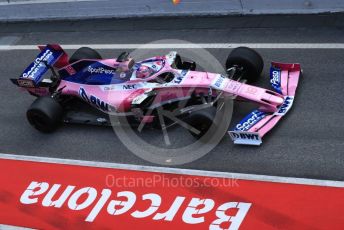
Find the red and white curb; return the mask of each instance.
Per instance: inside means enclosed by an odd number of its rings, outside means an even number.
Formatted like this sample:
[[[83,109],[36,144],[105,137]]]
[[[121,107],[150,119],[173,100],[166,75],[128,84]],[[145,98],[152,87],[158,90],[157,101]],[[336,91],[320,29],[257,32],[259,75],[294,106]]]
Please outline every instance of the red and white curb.
[[[341,216],[344,205],[344,182],[256,175],[145,166],[36,157],[4,154],[0,154],[0,181],[2,185],[0,189],[0,219],[0,229],[6,229],[10,226],[18,226],[41,229],[82,228],[108,228],[127,229],[139,226],[144,229],[309,229],[343,229],[344,220]]]

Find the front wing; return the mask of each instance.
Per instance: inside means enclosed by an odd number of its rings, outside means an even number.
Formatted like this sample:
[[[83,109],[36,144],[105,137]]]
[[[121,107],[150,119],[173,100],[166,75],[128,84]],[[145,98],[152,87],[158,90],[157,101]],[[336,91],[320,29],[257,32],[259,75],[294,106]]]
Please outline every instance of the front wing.
[[[228,132],[231,138],[235,144],[256,145],[260,145],[262,142],[262,137],[274,127],[281,119],[292,107],[295,95],[296,89],[298,85],[299,79],[301,75],[301,69],[300,64],[289,64],[273,62],[270,69],[270,82],[275,91],[280,94],[284,96],[284,101],[282,105],[278,107],[278,109],[275,113],[271,113],[265,112],[259,109],[254,110],[238,123],[233,130],[229,130]]]

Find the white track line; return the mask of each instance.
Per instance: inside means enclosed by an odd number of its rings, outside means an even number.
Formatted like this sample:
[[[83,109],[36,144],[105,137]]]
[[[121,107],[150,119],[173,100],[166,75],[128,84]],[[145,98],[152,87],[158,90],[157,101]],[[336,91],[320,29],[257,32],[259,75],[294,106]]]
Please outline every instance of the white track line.
[[[162,44],[149,43],[147,44],[70,44],[60,45],[65,49],[77,49],[81,47],[86,46],[96,49],[139,49],[137,48],[146,49],[208,49],[228,49],[237,47],[241,46],[245,46],[257,49],[344,49],[344,43],[202,43],[194,44],[190,43]],[[9,50],[37,50],[37,45],[0,45],[0,50],[6,51]]]
[[[123,164],[104,162],[85,161],[77,160],[66,159],[52,158],[32,156],[16,155],[10,154],[0,154],[0,159],[21,160],[25,161],[40,162],[62,164],[96,167],[118,169],[132,170],[150,172],[177,174],[186,175],[203,176],[223,178],[232,178],[237,179],[259,181],[268,182],[287,183],[292,184],[311,185],[318,186],[337,187],[344,188],[344,182],[342,181],[320,180],[314,179],[296,178],[288,177],[270,176],[251,174],[209,171],[197,170],[174,168],[160,167]]]

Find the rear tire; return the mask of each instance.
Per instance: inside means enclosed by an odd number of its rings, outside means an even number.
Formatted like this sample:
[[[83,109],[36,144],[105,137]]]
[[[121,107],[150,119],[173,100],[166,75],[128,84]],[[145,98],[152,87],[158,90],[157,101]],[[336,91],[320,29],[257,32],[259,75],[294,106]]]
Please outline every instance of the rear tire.
[[[229,55],[226,62],[226,68],[227,70],[232,67],[236,66],[244,68],[243,69],[243,77],[249,82],[254,82],[258,80],[260,76],[264,66],[264,63],[262,58],[259,53],[252,49],[247,47],[240,47],[233,49],[233,50]]]
[[[27,111],[27,118],[30,124],[38,130],[42,132],[48,133],[53,131],[58,127],[62,120],[63,113],[63,109],[59,103],[57,101],[50,97],[40,97],[35,100]]]
[[[215,107],[211,107],[197,111],[194,112],[190,114],[186,121],[189,125],[196,129],[200,131],[199,135],[195,133],[190,130],[189,129],[190,134],[194,136],[197,140],[203,137],[208,131],[212,125],[217,125],[214,122],[216,114],[217,111]]]
[[[73,63],[80,60],[85,59],[102,59],[101,55],[95,50],[91,48],[87,47],[82,47],[80,48],[74,52],[74,54],[70,57],[69,62],[72,63]]]

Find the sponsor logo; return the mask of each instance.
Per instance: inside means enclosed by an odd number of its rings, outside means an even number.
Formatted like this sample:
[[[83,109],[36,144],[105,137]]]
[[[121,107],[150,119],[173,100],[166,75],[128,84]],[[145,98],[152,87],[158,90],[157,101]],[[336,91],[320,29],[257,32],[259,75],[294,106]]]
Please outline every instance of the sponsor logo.
[[[117,91],[126,90],[134,90],[146,87],[144,83],[137,83],[135,84],[116,84],[100,86],[100,88],[104,91],[108,91],[119,90]]]
[[[34,87],[34,82],[33,84],[32,80],[24,79],[18,79],[18,83],[20,87],[30,87],[30,88]]]
[[[243,132],[237,131],[239,132],[234,131],[230,131],[229,133],[231,138],[234,142],[236,144],[256,145],[260,145],[262,142],[261,138],[259,134],[260,133],[250,132]]]
[[[188,71],[186,70],[182,70],[181,73],[181,75],[177,76],[173,81],[173,83],[180,84],[186,75],[187,75]]]
[[[176,78],[173,82],[173,83],[180,84],[182,81],[184,77],[183,76],[180,76],[176,77]]]
[[[34,79],[36,74],[42,66],[46,66],[41,62],[47,61],[53,56],[53,52],[48,49],[39,57],[37,57],[33,63],[33,65],[30,69],[30,70],[25,73],[22,74],[23,79],[24,78],[27,78]]]
[[[109,74],[113,75],[117,72],[113,69],[105,69],[104,67],[94,68],[90,66],[89,66],[87,70],[89,72],[92,74]]]
[[[275,84],[275,85],[280,83],[280,71],[275,70],[273,71],[272,72],[272,78],[270,82],[273,84]]]
[[[293,96],[286,96],[284,101],[282,105],[280,106],[278,110],[275,114],[276,115],[285,115],[289,110],[292,106],[294,98]]]
[[[259,140],[259,135],[254,133],[232,133],[232,134],[236,139],[241,138],[239,139],[255,140]]]
[[[259,121],[265,117],[265,113],[257,110],[255,110],[246,117],[240,123],[236,125],[236,130],[245,131],[249,130],[249,129]]]
[[[86,214],[84,222],[93,223],[99,215],[108,215],[113,217],[125,215],[129,218],[136,219],[148,219],[156,221],[163,221],[167,223],[182,221],[183,223],[192,225],[205,223],[205,218],[212,216],[209,229],[222,229],[219,225],[230,224],[230,230],[239,229],[251,207],[252,203],[233,201],[218,204],[215,200],[208,198],[189,198],[182,196],[176,196],[172,199],[168,209],[159,207],[163,205],[165,206],[163,197],[156,193],[150,193],[138,194],[129,190],[115,192],[107,188],[100,191],[92,187],[83,187],[79,188],[73,185],[50,184],[46,182],[42,182],[32,181],[22,194],[19,200],[21,204],[26,205],[42,206],[48,208],[54,208],[62,210],[70,210],[74,212],[89,210]]]
[[[281,71],[277,69],[273,68],[271,68],[270,73],[270,82],[275,90],[280,93],[281,93]]]
[[[218,88],[220,88],[224,81],[224,78],[220,77],[221,78],[218,78],[214,85]]]
[[[137,85],[136,84],[132,84],[130,85],[123,85],[123,90],[131,90],[136,89]]]
[[[88,103],[101,110],[105,112],[110,112],[114,110],[114,108],[110,106],[109,105],[109,104],[103,101],[95,96],[91,95],[89,96],[84,88],[80,88],[79,90],[79,94],[82,99]]]
[[[223,76],[219,75],[213,82],[212,86],[216,89],[221,89],[221,90],[225,88],[225,85],[227,82]]]
[[[111,91],[116,89],[116,86],[114,85],[110,85],[108,86],[104,86],[102,87],[103,91]]]

